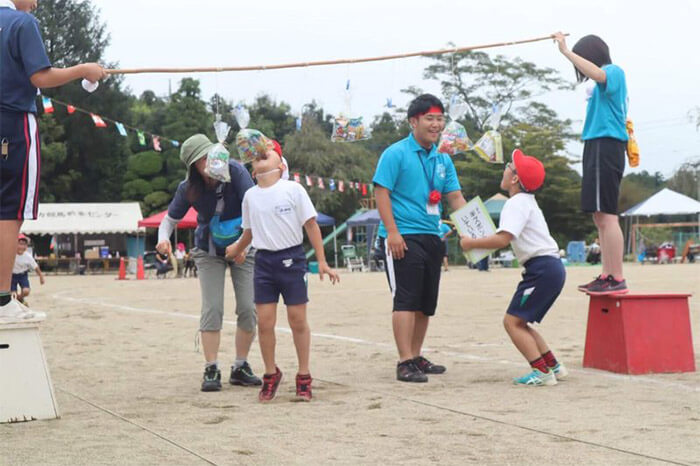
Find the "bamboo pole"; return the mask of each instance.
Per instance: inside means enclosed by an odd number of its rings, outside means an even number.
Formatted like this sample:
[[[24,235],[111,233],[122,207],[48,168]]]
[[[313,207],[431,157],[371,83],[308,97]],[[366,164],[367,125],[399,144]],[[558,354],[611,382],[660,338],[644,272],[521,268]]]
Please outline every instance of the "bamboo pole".
[[[329,60],[266,65],[211,67],[165,68],[141,68],[119,69],[106,69],[107,73],[113,74],[171,73],[222,72],[260,71],[319,66],[324,66],[382,61],[400,59],[413,57],[438,55],[484,49],[516,45],[553,39],[553,35],[515,41],[486,44],[435,50],[362,58]]]

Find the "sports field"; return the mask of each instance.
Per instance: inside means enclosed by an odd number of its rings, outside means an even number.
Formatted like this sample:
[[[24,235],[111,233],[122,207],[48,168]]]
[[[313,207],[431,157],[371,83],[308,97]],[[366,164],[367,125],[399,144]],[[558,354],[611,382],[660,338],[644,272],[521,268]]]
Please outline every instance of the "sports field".
[[[599,270],[592,267],[569,267],[566,288],[539,328],[572,375],[554,387],[530,388],[512,386],[510,380],[528,369],[503,330],[501,319],[521,272],[515,269],[496,269],[486,274],[460,267],[443,274],[439,307],[428,334],[426,356],[449,367],[446,375],[432,376],[428,384],[408,384],[395,381],[396,356],[390,325],[391,299],[383,273],[343,273],[337,287],[311,276],[309,318],[312,331],[312,374],[314,378],[314,400],[310,403],[293,402],[296,359],[282,306],[278,321],[278,364],[285,375],[275,402],[259,405],[256,389],[226,386],[218,393],[199,392],[204,358],[193,349],[199,316],[199,285],[195,279],[116,281],[114,276],[48,276],[45,287],[34,283],[31,306],[50,314],[41,331],[62,418],[58,420],[0,425],[0,465],[199,464],[607,464],[700,464],[700,373],[626,376],[582,368],[588,297],[576,291],[576,285],[590,280]],[[633,291],[692,292],[691,315],[697,367],[700,363],[700,265],[626,266],[627,281]],[[220,361],[226,368],[233,362],[233,293],[228,289],[225,333]],[[257,374],[263,368],[256,342],[249,360]]]

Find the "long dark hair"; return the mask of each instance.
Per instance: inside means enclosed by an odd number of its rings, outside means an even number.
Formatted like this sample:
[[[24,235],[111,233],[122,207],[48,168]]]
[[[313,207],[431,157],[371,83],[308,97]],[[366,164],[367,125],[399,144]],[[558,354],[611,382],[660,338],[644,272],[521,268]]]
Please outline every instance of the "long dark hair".
[[[599,37],[595,35],[588,35],[583,37],[576,43],[572,49],[572,52],[582,57],[600,67],[612,63],[610,56],[608,45]],[[590,79],[574,66],[578,83],[581,83]]]
[[[188,167],[188,176],[186,192],[186,197],[188,201],[192,204],[199,199],[205,189],[205,182],[202,176],[196,168],[194,162]]]

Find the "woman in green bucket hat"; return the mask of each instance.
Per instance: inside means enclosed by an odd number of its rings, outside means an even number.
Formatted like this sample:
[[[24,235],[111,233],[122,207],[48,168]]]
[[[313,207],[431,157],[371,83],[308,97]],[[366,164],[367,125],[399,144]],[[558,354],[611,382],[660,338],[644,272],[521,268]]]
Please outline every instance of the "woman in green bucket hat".
[[[261,380],[255,376],[246,359],[255,336],[257,320],[253,298],[253,282],[254,250],[249,250],[244,261],[239,264],[227,261],[224,256],[226,247],[237,239],[241,232],[241,205],[245,192],[255,184],[244,166],[233,160],[227,162],[231,181],[221,182],[207,172],[207,154],[215,145],[204,134],[197,134],[187,139],[181,147],[180,158],[187,168],[186,178],[179,185],[167,213],[159,227],[157,249],[161,252],[172,252],[172,247],[169,239],[177,224],[192,206],[197,212],[197,227],[195,231],[195,247],[190,251],[197,267],[202,297],[200,328],[205,365],[201,391],[219,391],[221,387],[221,373],[217,359],[220,342],[224,308],[225,268],[230,268],[236,302],[237,328],[235,337],[236,359],[231,371],[229,382],[234,385],[252,386],[261,385]]]

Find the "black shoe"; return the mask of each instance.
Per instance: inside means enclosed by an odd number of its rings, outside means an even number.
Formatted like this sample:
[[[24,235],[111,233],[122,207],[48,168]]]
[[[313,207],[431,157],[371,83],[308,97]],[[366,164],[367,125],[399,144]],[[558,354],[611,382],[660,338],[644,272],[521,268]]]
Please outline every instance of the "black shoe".
[[[258,386],[262,385],[262,381],[259,377],[255,376],[250,366],[246,361],[243,365],[236,369],[234,365],[231,368],[231,372],[229,381],[231,385],[250,386]]]
[[[428,377],[418,368],[413,360],[407,360],[397,364],[397,380],[407,382],[412,382],[419,383],[428,382]]]
[[[592,287],[598,287],[606,283],[607,279],[607,278],[603,279],[601,274],[594,279],[594,280],[584,284],[578,286],[577,289],[582,292],[586,292]]]
[[[427,359],[422,356],[419,356],[413,359],[416,366],[425,374],[441,374],[446,372],[446,367],[441,365],[436,365],[431,362]]]
[[[201,389],[201,391],[205,392],[220,391],[222,387],[221,382],[221,372],[216,365],[212,365],[205,368]]]

